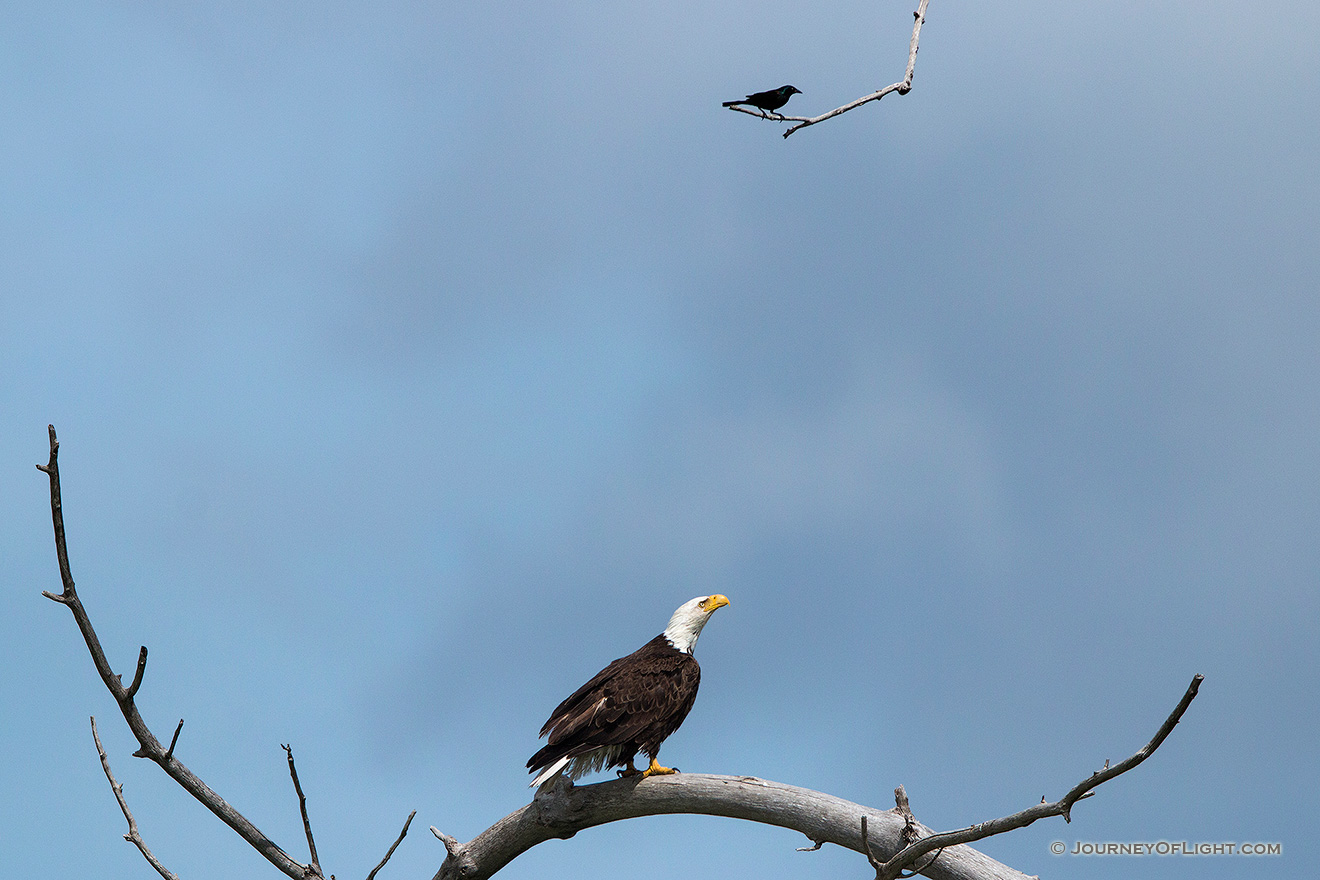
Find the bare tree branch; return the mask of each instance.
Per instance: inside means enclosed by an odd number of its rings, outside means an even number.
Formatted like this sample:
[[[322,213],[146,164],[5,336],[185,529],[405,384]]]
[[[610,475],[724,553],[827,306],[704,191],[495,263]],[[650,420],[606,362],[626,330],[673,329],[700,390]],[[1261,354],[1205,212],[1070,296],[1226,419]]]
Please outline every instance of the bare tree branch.
[[[778,113],[768,113],[764,111],[739,105],[731,106],[727,109],[767,119],[797,123],[782,133],[784,138],[801,129],[837,116],[868,103],[879,100],[891,93],[906,94],[911,90],[921,29],[925,20],[925,15],[929,0],[920,0],[918,8],[914,13],[914,26],[910,41],[908,61],[904,78],[901,80],[825,113],[814,117],[788,116]]]
[[[307,799],[300,784],[290,744],[281,744],[282,748],[286,751],[288,764],[291,777],[299,803],[301,816],[309,849],[310,861],[308,868],[315,876],[323,876],[319,863],[319,859],[307,810]]]
[[[124,835],[124,839],[134,844],[152,867],[166,880],[180,880],[177,876],[166,868],[149,849],[141,836],[136,822],[122,793],[122,784],[117,782],[111,770],[106,752],[99,739],[95,717],[91,716],[91,729],[102,767],[129,827],[129,832]]]
[[[63,588],[61,595],[43,591],[43,595],[69,608],[85,641],[98,674],[118,705],[127,725],[141,746],[135,755],[152,760],[191,795],[210,810],[282,872],[296,880],[304,880],[308,875],[307,868],[295,861],[175,757],[172,750],[162,745],[143,720],[135,703],[135,697],[142,680],[141,672],[145,666],[145,648],[139,655],[139,673],[129,688],[124,688],[120,677],[113,672],[86,611],[76,591],[68,559],[67,542],[63,517],[58,462],[59,445],[54,425],[48,427],[50,446],[49,463],[36,466],[49,477],[53,526]]]
[[[378,872],[384,867],[406,835],[412,821],[415,816],[417,811],[413,810],[407,818],[400,833],[383,858],[380,862],[367,876],[366,880],[373,880]]]
[[[863,852],[858,817],[868,816],[868,842],[876,855],[886,860],[903,848],[905,821],[897,811],[872,808],[819,792],[752,777],[681,774],[616,780],[576,787],[563,777],[537,791],[532,803],[510,814],[465,844],[432,829],[445,843],[448,854],[434,880],[484,880],[529,848],[550,839],[569,838],[582,829],[628,818],[677,813],[712,815],[755,821],[796,830],[813,840]],[[948,848],[926,875],[937,880],[1028,880],[1025,875],[965,845]],[[918,825],[921,834],[934,833]]]
[[[1197,674],[1193,678],[1181,700],[1150,741],[1131,757],[1111,767],[1106,762],[1106,766],[1075,786],[1059,801],[1051,803],[1044,802],[1014,814],[957,830],[931,835],[911,843],[887,861],[877,872],[877,880],[894,880],[905,869],[913,866],[919,858],[929,852],[949,846],[968,843],[1029,825],[1042,818],[1061,815],[1069,823],[1071,807],[1079,800],[1090,795],[1097,786],[1135,767],[1152,754],[1169,735],[1197,694],[1204,676]],[[907,802],[905,792],[900,802],[900,808]]]

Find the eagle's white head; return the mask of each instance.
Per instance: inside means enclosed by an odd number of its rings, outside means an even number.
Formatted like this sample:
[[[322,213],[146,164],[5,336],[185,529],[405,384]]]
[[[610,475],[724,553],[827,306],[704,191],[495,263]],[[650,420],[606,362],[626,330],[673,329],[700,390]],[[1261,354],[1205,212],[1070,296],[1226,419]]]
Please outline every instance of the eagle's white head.
[[[694,646],[702,629],[711,615],[716,609],[730,604],[726,596],[718,594],[690,599],[676,610],[663,634],[672,646],[680,651],[691,654]]]

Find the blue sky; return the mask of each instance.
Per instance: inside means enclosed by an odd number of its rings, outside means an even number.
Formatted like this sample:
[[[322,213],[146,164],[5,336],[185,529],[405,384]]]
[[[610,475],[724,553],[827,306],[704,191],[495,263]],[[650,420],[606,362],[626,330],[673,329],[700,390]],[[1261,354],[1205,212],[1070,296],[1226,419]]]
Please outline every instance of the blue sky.
[[[302,855],[301,829],[280,743],[293,743],[326,870],[362,878],[414,808],[419,817],[382,878],[430,877],[444,855],[429,824],[465,840],[528,800],[524,764],[553,705],[604,664],[650,639],[686,598],[719,591],[732,599],[702,634],[702,697],[661,757],[685,770],[763,776],[886,808],[900,782],[928,826],[954,828],[1027,807],[1144,745],[1199,671],[1202,693],[1157,756],[1077,808],[1072,825],[1045,821],[981,847],[1016,868],[1045,876],[1233,877],[1314,862],[1320,626],[1320,297],[1320,9],[1314,4],[1013,4],[968,8],[933,3],[911,91],[781,140],[778,125],[721,110],[719,102],[789,81],[802,90],[788,110],[816,114],[900,78],[913,4],[579,4],[571,9],[529,4],[5,4],[0,22],[0,371],[4,702],[1,847],[9,873],[146,877],[97,762],[86,720],[93,714],[144,836],[164,863],[185,878],[277,875],[155,768],[142,763],[65,610],[39,596],[58,587],[44,477],[47,422],[59,429],[73,574],[115,668],[130,675],[140,643],[152,651],[138,705],[160,737],[184,717],[179,757],[287,850]],[[793,833],[709,817],[662,817],[612,825],[533,849],[500,876],[831,877],[868,871],[860,856],[831,848],[804,855]],[[1050,841],[1281,841],[1279,859],[1089,859],[1049,855]]]

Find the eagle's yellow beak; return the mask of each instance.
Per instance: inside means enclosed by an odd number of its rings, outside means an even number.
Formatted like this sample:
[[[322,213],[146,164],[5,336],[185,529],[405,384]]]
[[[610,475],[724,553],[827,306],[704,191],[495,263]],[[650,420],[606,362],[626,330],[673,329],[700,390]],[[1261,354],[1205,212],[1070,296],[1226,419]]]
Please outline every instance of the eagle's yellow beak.
[[[720,594],[716,594],[707,597],[701,604],[702,608],[709,614],[720,607],[727,606],[730,602],[726,596]]]

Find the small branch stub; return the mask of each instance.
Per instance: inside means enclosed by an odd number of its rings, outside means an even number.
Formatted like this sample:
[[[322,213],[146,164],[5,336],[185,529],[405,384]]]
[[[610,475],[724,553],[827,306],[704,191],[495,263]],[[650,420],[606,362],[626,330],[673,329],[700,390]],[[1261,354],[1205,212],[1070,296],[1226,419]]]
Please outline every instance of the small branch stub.
[[[142,682],[148,654],[148,650],[146,646],[141,646],[137,665],[134,677],[129,687],[126,692],[126,698],[131,700],[135,697]]]
[[[457,858],[461,854],[462,848],[460,842],[455,838],[441,831],[434,826],[430,826],[430,830],[435,837],[443,843],[449,856]]]
[[[910,845],[921,837],[921,828],[910,808],[910,802],[904,788],[901,784],[895,790],[896,813],[905,821],[901,833],[901,839],[905,847]],[[923,867],[906,874],[902,865],[880,864],[872,863],[877,873],[877,880],[894,880],[900,878],[913,877],[929,868],[944,850],[941,847]]]
[[[185,720],[181,718],[176,727],[165,755],[165,762],[172,760],[174,751]]]

